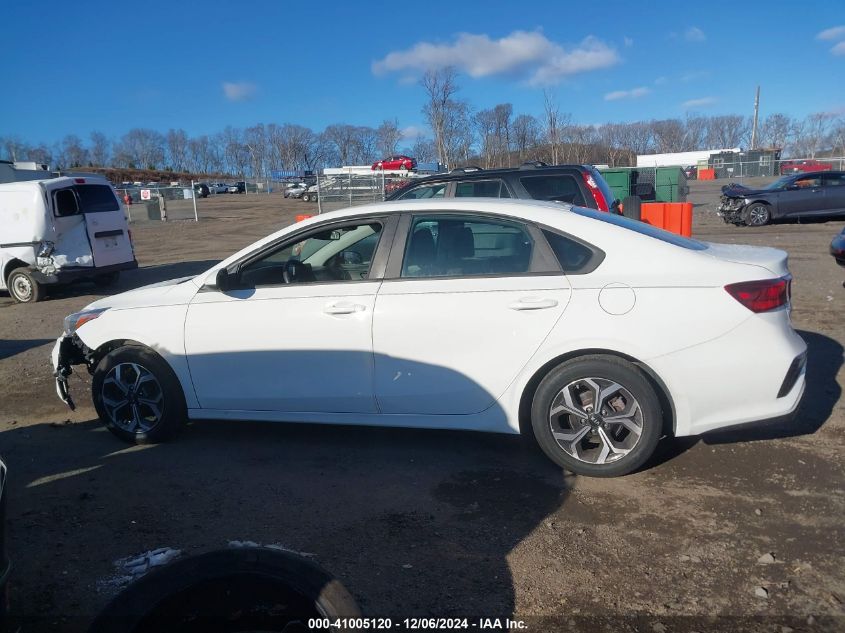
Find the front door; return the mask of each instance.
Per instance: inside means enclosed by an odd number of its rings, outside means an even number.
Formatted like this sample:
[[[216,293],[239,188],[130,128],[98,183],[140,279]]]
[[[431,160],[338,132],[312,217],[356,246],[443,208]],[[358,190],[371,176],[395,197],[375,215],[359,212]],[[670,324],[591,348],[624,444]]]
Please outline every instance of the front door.
[[[372,322],[375,299],[380,280],[372,276],[372,264],[386,223],[375,219],[320,227],[246,258],[238,268],[234,290],[205,289],[197,294],[189,307],[185,325],[185,347],[194,387],[202,409],[257,411],[365,413],[376,412],[372,386]]]
[[[400,270],[394,279],[385,279],[378,294],[374,319],[375,394],[382,414],[475,414],[491,407],[532,356],[563,313],[570,297],[570,286],[565,276],[543,267],[533,231],[521,223],[478,215],[458,214],[414,217],[410,224]]]

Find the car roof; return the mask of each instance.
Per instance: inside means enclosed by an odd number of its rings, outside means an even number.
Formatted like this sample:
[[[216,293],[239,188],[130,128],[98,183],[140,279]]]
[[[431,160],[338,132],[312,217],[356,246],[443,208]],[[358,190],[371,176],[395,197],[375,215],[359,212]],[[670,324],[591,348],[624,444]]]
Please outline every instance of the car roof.
[[[811,176],[832,175],[845,175],[845,171],[821,170],[817,171],[813,171],[797,173],[792,175],[793,177],[798,178]]]
[[[578,164],[548,165],[536,165],[528,163],[520,167],[501,168],[489,169],[471,167],[463,168],[458,168],[449,172],[430,175],[413,181],[413,184],[430,180],[448,180],[474,178],[482,179],[486,177],[500,177],[515,174],[532,174],[553,173],[557,171],[573,170],[580,171],[588,170],[590,166]]]

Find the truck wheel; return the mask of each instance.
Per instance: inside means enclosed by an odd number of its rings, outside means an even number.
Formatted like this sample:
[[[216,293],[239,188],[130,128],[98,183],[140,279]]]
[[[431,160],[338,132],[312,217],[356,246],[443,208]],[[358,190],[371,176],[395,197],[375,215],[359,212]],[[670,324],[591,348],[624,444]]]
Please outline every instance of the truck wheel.
[[[39,282],[35,280],[30,271],[25,268],[17,268],[12,271],[7,280],[7,287],[11,296],[16,302],[21,303],[37,302],[43,299],[45,295],[44,287]]]
[[[641,220],[641,208],[642,200],[637,196],[626,196],[622,202],[623,212],[623,216],[632,219],[639,221]]]
[[[307,194],[303,194],[302,199],[303,201],[308,202],[310,201],[310,197],[309,194],[305,193]]]

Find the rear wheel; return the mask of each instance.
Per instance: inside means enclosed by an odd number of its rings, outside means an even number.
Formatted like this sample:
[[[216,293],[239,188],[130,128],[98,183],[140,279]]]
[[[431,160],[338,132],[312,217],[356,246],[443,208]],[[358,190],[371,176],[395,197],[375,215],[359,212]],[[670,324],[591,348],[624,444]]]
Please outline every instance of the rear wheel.
[[[99,417],[113,433],[125,441],[138,444],[155,443],[163,441],[176,434],[183,426],[187,417],[187,409],[181,385],[170,366],[160,356],[141,346],[123,346],[109,353],[101,359],[94,373],[92,384],[92,393],[94,405]]]
[[[628,361],[610,356],[586,356],[565,362],[550,372],[541,382],[534,397],[531,417],[534,434],[542,450],[557,464],[575,473],[598,477],[620,476],[632,472],[644,464],[654,452],[662,431],[662,411],[657,396],[643,373]]]
[[[7,280],[7,287],[10,294],[15,301],[19,303],[37,302],[43,299],[45,295],[44,287],[34,278],[31,272],[25,268],[17,268],[11,272]]]
[[[767,224],[771,221],[771,213],[769,205],[761,202],[751,203],[745,211],[745,223],[749,226],[763,226]]]

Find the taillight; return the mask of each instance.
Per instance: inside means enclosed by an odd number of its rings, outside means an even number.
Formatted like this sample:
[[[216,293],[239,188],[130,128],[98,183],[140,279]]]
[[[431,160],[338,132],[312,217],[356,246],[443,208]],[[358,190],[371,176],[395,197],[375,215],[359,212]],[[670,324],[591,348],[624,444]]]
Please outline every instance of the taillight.
[[[725,286],[725,290],[734,298],[748,309],[756,313],[770,311],[788,304],[790,296],[791,277],[735,283]]]
[[[74,181],[77,184],[85,184],[85,182],[86,182],[84,178],[75,178]]]
[[[601,211],[609,211],[608,201],[606,200],[604,195],[592,175],[588,172],[584,171],[582,175],[584,181],[591,193],[595,201],[597,206],[596,208]]]

